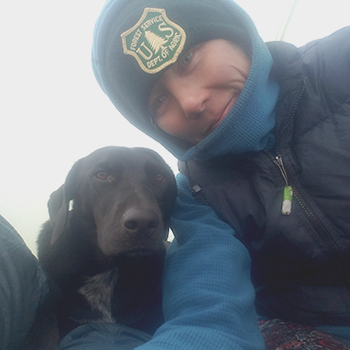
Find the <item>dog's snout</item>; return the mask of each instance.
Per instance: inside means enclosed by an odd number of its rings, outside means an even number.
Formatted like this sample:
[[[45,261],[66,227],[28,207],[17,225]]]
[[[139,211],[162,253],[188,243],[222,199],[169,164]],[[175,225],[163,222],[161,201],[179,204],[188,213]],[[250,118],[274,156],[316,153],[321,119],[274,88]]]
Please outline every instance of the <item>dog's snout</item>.
[[[159,225],[159,220],[158,216],[156,212],[152,210],[143,210],[129,209],[124,215],[124,226],[127,232],[128,233],[133,235],[149,237],[155,233]]]

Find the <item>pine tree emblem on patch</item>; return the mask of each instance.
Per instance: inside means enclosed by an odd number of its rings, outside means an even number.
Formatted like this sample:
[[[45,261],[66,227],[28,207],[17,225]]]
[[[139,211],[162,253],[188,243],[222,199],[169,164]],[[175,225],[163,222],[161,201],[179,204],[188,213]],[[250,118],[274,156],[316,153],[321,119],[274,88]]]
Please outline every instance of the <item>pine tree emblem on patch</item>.
[[[132,55],[137,61],[142,70],[150,74],[156,73],[175,62],[182,50],[186,40],[186,33],[180,26],[168,19],[164,9],[150,8],[145,8],[140,20],[132,28],[121,34],[124,52],[124,54]]]

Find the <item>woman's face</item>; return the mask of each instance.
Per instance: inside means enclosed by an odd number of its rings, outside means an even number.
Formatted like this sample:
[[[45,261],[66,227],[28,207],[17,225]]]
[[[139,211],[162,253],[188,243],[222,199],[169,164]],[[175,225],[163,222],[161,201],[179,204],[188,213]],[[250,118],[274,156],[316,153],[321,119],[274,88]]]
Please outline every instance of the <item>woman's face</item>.
[[[176,63],[164,72],[155,85],[150,94],[149,107],[154,122],[164,131],[169,134],[194,144],[198,143],[211,133],[220,123],[224,119],[235,103],[245,84],[250,70],[251,62],[242,48],[226,40],[216,39],[195,46],[180,56]]]

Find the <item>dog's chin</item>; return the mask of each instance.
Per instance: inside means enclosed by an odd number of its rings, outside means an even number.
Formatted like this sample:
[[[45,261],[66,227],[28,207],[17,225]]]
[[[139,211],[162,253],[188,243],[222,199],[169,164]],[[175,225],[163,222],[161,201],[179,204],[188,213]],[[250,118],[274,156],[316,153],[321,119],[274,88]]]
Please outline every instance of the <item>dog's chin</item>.
[[[118,257],[134,258],[137,257],[150,257],[155,256],[160,257],[165,256],[166,250],[165,246],[164,245],[164,249],[160,249],[140,248],[132,249],[118,254]]]

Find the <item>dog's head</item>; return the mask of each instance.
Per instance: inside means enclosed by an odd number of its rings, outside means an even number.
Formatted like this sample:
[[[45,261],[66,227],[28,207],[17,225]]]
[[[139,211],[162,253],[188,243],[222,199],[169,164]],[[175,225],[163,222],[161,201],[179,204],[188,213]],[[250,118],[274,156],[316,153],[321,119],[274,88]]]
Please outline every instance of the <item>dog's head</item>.
[[[48,203],[50,219],[53,230],[51,241],[52,246],[65,233],[67,225],[73,220],[86,220],[86,227],[93,227],[99,247],[105,255],[112,256],[129,251],[140,250],[154,250],[163,249],[168,233],[170,218],[177,193],[175,179],[171,169],[157,153],[149,149],[141,148],[107,147],[96,150],[91,154],[75,163],[68,175],[65,184],[52,194]],[[71,212],[69,212],[71,202],[73,203]]]

